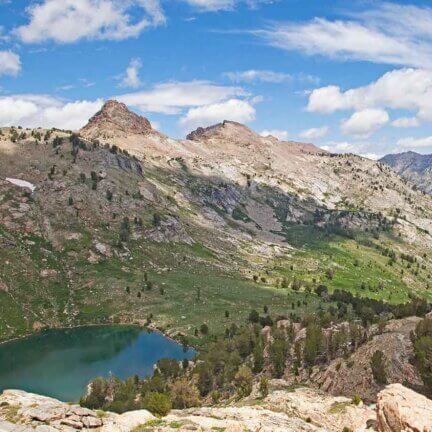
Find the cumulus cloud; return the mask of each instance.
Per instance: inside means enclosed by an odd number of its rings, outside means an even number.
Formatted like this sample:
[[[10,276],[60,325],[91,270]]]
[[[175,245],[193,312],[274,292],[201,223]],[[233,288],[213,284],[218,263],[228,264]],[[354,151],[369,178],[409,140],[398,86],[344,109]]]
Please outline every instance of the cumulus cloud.
[[[351,117],[341,123],[341,129],[344,134],[360,137],[369,137],[374,132],[381,128],[389,121],[389,117],[386,111],[379,109],[366,109],[354,113]]]
[[[356,149],[353,143],[344,141],[343,142],[331,141],[323,145],[322,148],[327,151],[338,153],[343,153],[352,152]]]
[[[26,10],[28,20],[26,24],[15,28],[13,32],[23,43],[38,43],[50,40],[59,43],[73,43],[82,39],[121,40],[136,37],[146,28],[159,26],[167,22],[160,0],[41,0],[30,5]],[[271,2],[273,0],[182,0],[199,11],[214,11],[234,9],[238,4],[243,3],[253,7],[261,3]]]
[[[75,130],[85,125],[87,121],[93,114],[99,110],[103,103],[103,100],[89,101],[84,100],[71,102],[65,101],[45,95],[31,94],[23,94],[0,97],[0,124],[7,126],[39,127],[54,127]]]
[[[353,142],[341,141],[343,142],[335,141],[330,141],[325,144],[321,148],[327,151],[334,153],[355,153],[367,158],[376,160],[383,156],[369,150],[375,147],[373,144],[364,141],[358,142]]]
[[[206,106],[224,101],[230,98],[234,98],[240,96],[246,96],[247,94],[241,87],[223,86],[206,81],[201,81],[197,80],[186,82],[173,82],[156,84],[152,89],[145,91],[137,92],[116,96],[116,99],[129,105],[134,106],[143,111],[167,114],[179,114],[185,108]]]
[[[417,148],[432,147],[432,136],[427,136],[429,137],[424,137],[418,138],[410,137],[399,139],[397,142],[397,144],[400,148],[407,149]]]
[[[225,120],[229,120],[241,122],[249,122],[255,119],[256,112],[254,105],[260,102],[261,97],[254,97],[239,87],[218,85],[207,81],[192,81],[188,82],[173,82],[156,84],[149,90],[129,93],[113,97],[117,100],[144,112],[153,112],[179,116],[179,124],[183,130],[193,129],[199,126],[206,126]],[[68,129],[80,129],[87,121],[102,105],[103,101],[99,99],[94,101],[88,100],[68,101],[47,95],[33,94],[20,94],[0,97],[0,124],[28,127],[56,127]]]
[[[428,121],[432,120],[432,70],[404,68],[386,73],[376,81],[366,86],[343,91],[337,86],[328,86],[313,90],[310,95],[307,109],[312,112],[331,113],[340,110],[361,110],[369,108],[375,108],[404,109],[416,112],[418,118]]]
[[[270,45],[286,50],[297,50],[307,55],[322,55],[333,59],[362,61],[420,67],[432,67],[432,7],[404,6],[385,2],[380,5],[363,13],[353,14],[343,20],[331,20],[320,18],[315,18],[309,22],[276,24],[266,29],[256,31],[255,34],[265,39]]]
[[[312,128],[302,131],[299,135],[300,137],[304,139],[316,139],[321,138],[327,135],[329,131],[329,127],[327,126],[322,126],[324,127]]]
[[[293,77],[289,74],[267,70],[259,70],[251,69],[244,71],[228,72],[224,74],[227,77],[234,82],[242,82],[253,83],[257,82],[280,83],[290,81]]]
[[[201,126],[204,127],[208,126],[227,120],[236,121],[242,123],[246,123],[254,120],[256,112],[255,109],[250,102],[243,100],[235,99],[231,99],[224,102],[189,109],[187,113],[181,118],[179,123],[185,131],[189,131]]]
[[[120,40],[138,36],[147,27],[160,25],[165,23],[165,17],[158,0],[131,0],[127,1],[115,0],[44,0],[43,2],[32,4],[26,10],[29,19],[28,23],[14,29],[14,33],[25,43],[38,43],[49,40],[61,43],[71,43],[83,39],[99,39]],[[130,7],[138,7],[141,11],[140,17],[136,20],[129,14]]]
[[[264,137],[271,136],[278,138],[280,140],[284,141],[288,140],[289,135],[288,131],[284,130],[274,129],[270,129],[272,130],[264,130],[259,134]]]
[[[393,127],[403,128],[407,128],[416,127],[420,125],[419,120],[415,117],[404,117],[396,119],[392,123]]]
[[[21,64],[20,57],[16,54],[10,51],[0,51],[0,76],[2,75],[17,76],[21,70]]]
[[[124,87],[130,87],[135,88],[141,86],[141,81],[139,76],[139,72],[142,66],[141,60],[136,58],[131,60],[122,78],[120,85]]]

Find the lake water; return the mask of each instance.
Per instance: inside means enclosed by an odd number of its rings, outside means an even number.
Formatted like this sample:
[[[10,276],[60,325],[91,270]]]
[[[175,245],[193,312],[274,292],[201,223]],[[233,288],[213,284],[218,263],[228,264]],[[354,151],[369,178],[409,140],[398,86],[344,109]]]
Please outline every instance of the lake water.
[[[142,377],[151,375],[155,363],[162,358],[172,358],[177,360],[190,359],[197,353],[192,349],[186,350],[180,345],[157,332],[150,332],[133,326],[102,326],[100,327],[84,327],[73,329],[49,330],[33,336],[0,345],[0,391],[6,389],[20,389],[57,398],[64,401],[78,401],[84,392],[89,381],[98,376],[106,377],[111,374],[122,379],[135,375]]]

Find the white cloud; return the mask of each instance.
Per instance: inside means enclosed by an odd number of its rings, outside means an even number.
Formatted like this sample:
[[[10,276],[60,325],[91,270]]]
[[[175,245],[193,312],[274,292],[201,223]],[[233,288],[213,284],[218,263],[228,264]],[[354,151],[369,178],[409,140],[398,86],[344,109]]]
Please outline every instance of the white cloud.
[[[389,121],[389,117],[386,111],[379,109],[366,109],[354,113],[349,119],[345,120],[341,123],[341,129],[344,134],[360,137],[369,137],[374,132],[381,128]]]
[[[280,83],[292,80],[291,74],[289,74],[267,70],[256,70],[252,69],[244,71],[228,72],[224,74],[224,75],[234,82],[242,82],[253,83],[257,82]]]
[[[286,50],[297,50],[308,55],[321,55],[340,60],[352,60],[420,67],[432,67],[432,8],[428,7],[404,6],[388,3],[383,3],[365,13],[356,14],[352,13],[348,19],[331,21],[323,18],[317,18],[305,23],[299,23],[277,24],[267,29],[254,32],[262,37],[271,45]]]
[[[420,125],[419,120],[415,117],[404,117],[396,119],[392,123],[393,127],[403,128],[407,128],[416,127]]]
[[[310,93],[309,98],[307,110],[311,112],[318,112],[326,114],[332,113],[338,110],[353,108],[343,96],[339,87],[331,85],[331,86],[322,87],[314,90]]]
[[[331,113],[340,110],[361,110],[369,108],[379,108],[402,109],[414,111],[420,119],[432,121],[432,70],[406,68],[388,72],[374,82],[366,86],[352,89],[342,92],[338,86],[329,86],[316,89],[312,91],[309,97],[308,110],[312,112]]]
[[[289,135],[288,131],[275,129],[270,129],[272,130],[264,130],[259,134],[264,137],[271,136],[275,137],[282,141],[284,141],[288,140],[289,136]]]
[[[141,84],[141,81],[139,76],[139,72],[142,66],[141,60],[136,58],[131,60],[122,78],[121,86],[126,87],[138,88]]]
[[[46,95],[30,94],[23,94],[0,97],[0,124],[7,126],[18,125],[25,127],[55,127],[75,130],[85,125],[87,121],[93,114],[99,110],[103,102],[103,100],[66,102]]]
[[[29,19],[28,24],[15,28],[14,32],[24,43],[38,43],[49,40],[61,43],[71,43],[83,39],[103,39],[120,40],[138,36],[146,27],[161,25],[166,21],[158,0],[131,0],[127,1],[115,0],[45,0],[41,3],[35,3],[26,9]],[[139,19],[134,19],[128,12],[131,6],[140,7],[141,15]]]
[[[248,95],[245,91],[238,87],[216,85],[216,84],[206,81],[190,81],[188,82],[173,82],[156,84],[151,90],[120,95],[115,97],[119,101],[138,108],[142,111],[163,113],[166,114],[179,114],[182,109],[192,107],[200,107],[222,102],[229,98]]]
[[[322,126],[324,127],[312,128],[302,131],[299,135],[300,137],[304,139],[316,139],[321,138],[327,135],[329,131],[329,127],[327,126]]]
[[[239,3],[244,3],[250,7],[255,7],[262,3],[271,3],[273,0],[183,0],[185,2],[203,12],[208,12],[224,10],[233,10]]]
[[[162,25],[167,21],[161,5],[161,0],[41,0],[30,5],[26,10],[29,22],[14,29],[12,33],[16,35],[25,43],[38,43],[50,40],[59,43],[72,43],[82,39],[121,40],[138,36],[144,29]],[[260,3],[270,2],[273,0],[182,0],[200,11],[232,10],[240,3],[245,3],[252,8]]]
[[[16,54],[10,51],[0,51],[0,76],[3,75],[17,76],[21,70],[21,64],[20,57]]]
[[[331,141],[320,147],[324,149],[324,150],[337,153],[341,152],[342,153],[352,152],[354,151],[356,147],[350,142],[340,142]]]
[[[369,159],[376,160],[380,159],[382,156],[375,153],[360,153],[360,155],[364,157]]]
[[[236,99],[231,99],[224,102],[189,109],[187,113],[181,118],[179,123],[185,131],[189,131],[201,126],[204,127],[212,125],[223,121],[224,120],[236,121],[242,123],[246,123],[254,120],[256,112],[254,107],[247,101]]]
[[[343,142],[335,141],[329,141],[324,145],[319,147],[330,152],[335,153],[354,153],[367,158],[376,160],[383,156],[373,151],[377,146],[368,142],[363,141],[359,142],[353,142],[341,141]]]
[[[403,138],[398,140],[397,143],[398,146],[404,149],[430,147],[432,147],[432,136],[428,136],[428,137],[417,138],[411,137]]]

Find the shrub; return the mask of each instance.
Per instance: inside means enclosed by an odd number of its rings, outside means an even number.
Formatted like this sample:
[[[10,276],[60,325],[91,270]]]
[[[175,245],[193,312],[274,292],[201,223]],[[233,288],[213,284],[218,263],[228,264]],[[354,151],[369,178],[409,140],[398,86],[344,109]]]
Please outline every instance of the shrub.
[[[373,353],[370,364],[375,382],[379,384],[387,384],[387,378],[385,368],[385,356],[383,352],[378,350]]]
[[[198,406],[199,404],[199,394],[198,389],[194,386],[188,383],[187,379],[183,378],[174,382],[171,387],[171,396],[172,404],[173,408],[178,409],[183,409]]]
[[[359,395],[354,395],[352,399],[352,403],[355,405],[359,405],[362,401],[362,400]]]
[[[207,335],[209,333],[209,329],[207,323],[206,325],[205,323],[201,325],[200,330],[203,335]]]
[[[198,377],[198,388],[200,392],[201,396],[205,396],[212,390],[213,386],[213,377],[212,373],[210,369],[207,364],[202,364],[199,370]]]
[[[275,338],[269,349],[270,358],[273,368],[273,373],[276,378],[280,378],[283,374],[285,369],[286,359],[288,352],[288,341],[284,338],[282,334],[280,335],[275,335]]]
[[[211,396],[213,404],[217,404],[219,401],[221,396],[219,391],[215,390],[216,391],[212,391]]]
[[[252,391],[253,377],[251,369],[247,366],[241,366],[235,376],[235,383],[239,397],[241,398],[249,396]]]
[[[263,349],[262,345],[259,343],[257,343],[254,348],[253,351],[253,369],[254,373],[258,373],[262,371],[264,366],[264,362]]]
[[[259,321],[259,314],[256,310],[252,310],[249,315],[249,318],[248,318],[251,323],[258,323]]]
[[[176,360],[167,358],[163,358],[158,361],[156,365],[162,376],[162,377],[167,378],[175,378],[179,375],[180,371],[180,367],[178,362]]]
[[[304,344],[303,355],[305,363],[310,366],[314,365],[318,355],[322,352],[324,343],[324,337],[320,326],[314,323],[312,323],[307,326],[306,331],[305,346]]]
[[[269,392],[269,381],[267,377],[264,376],[260,378],[259,390],[261,394],[262,399],[263,398],[267,397],[267,396]]]
[[[426,388],[429,396],[432,395],[432,337],[428,336],[422,336],[416,340],[414,344],[414,348],[417,368],[419,371]]]
[[[149,411],[153,414],[160,417],[166,416],[168,414],[172,407],[171,401],[168,395],[164,393],[154,392],[149,392],[144,398],[143,403],[143,407]]]

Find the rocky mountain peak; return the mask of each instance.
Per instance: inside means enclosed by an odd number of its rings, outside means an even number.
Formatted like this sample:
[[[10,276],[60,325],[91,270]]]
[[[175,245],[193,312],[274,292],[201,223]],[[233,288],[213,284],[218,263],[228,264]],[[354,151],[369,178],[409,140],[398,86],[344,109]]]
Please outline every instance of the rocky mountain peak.
[[[136,134],[147,134],[152,131],[151,123],[145,118],[129,110],[126,105],[115,100],[108,100],[98,112],[91,118],[86,126],[81,131],[85,133],[97,127],[111,128],[115,130],[120,130],[124,132]]]
[[[223,122],[207,127],[200,127],[187,135],[186,140],[199,141],[214,138],[220,138],[231,139],[235,141],[253,141],[260,138],[258,134],[246,126],[240,123],[232,121],[224,120]]]

